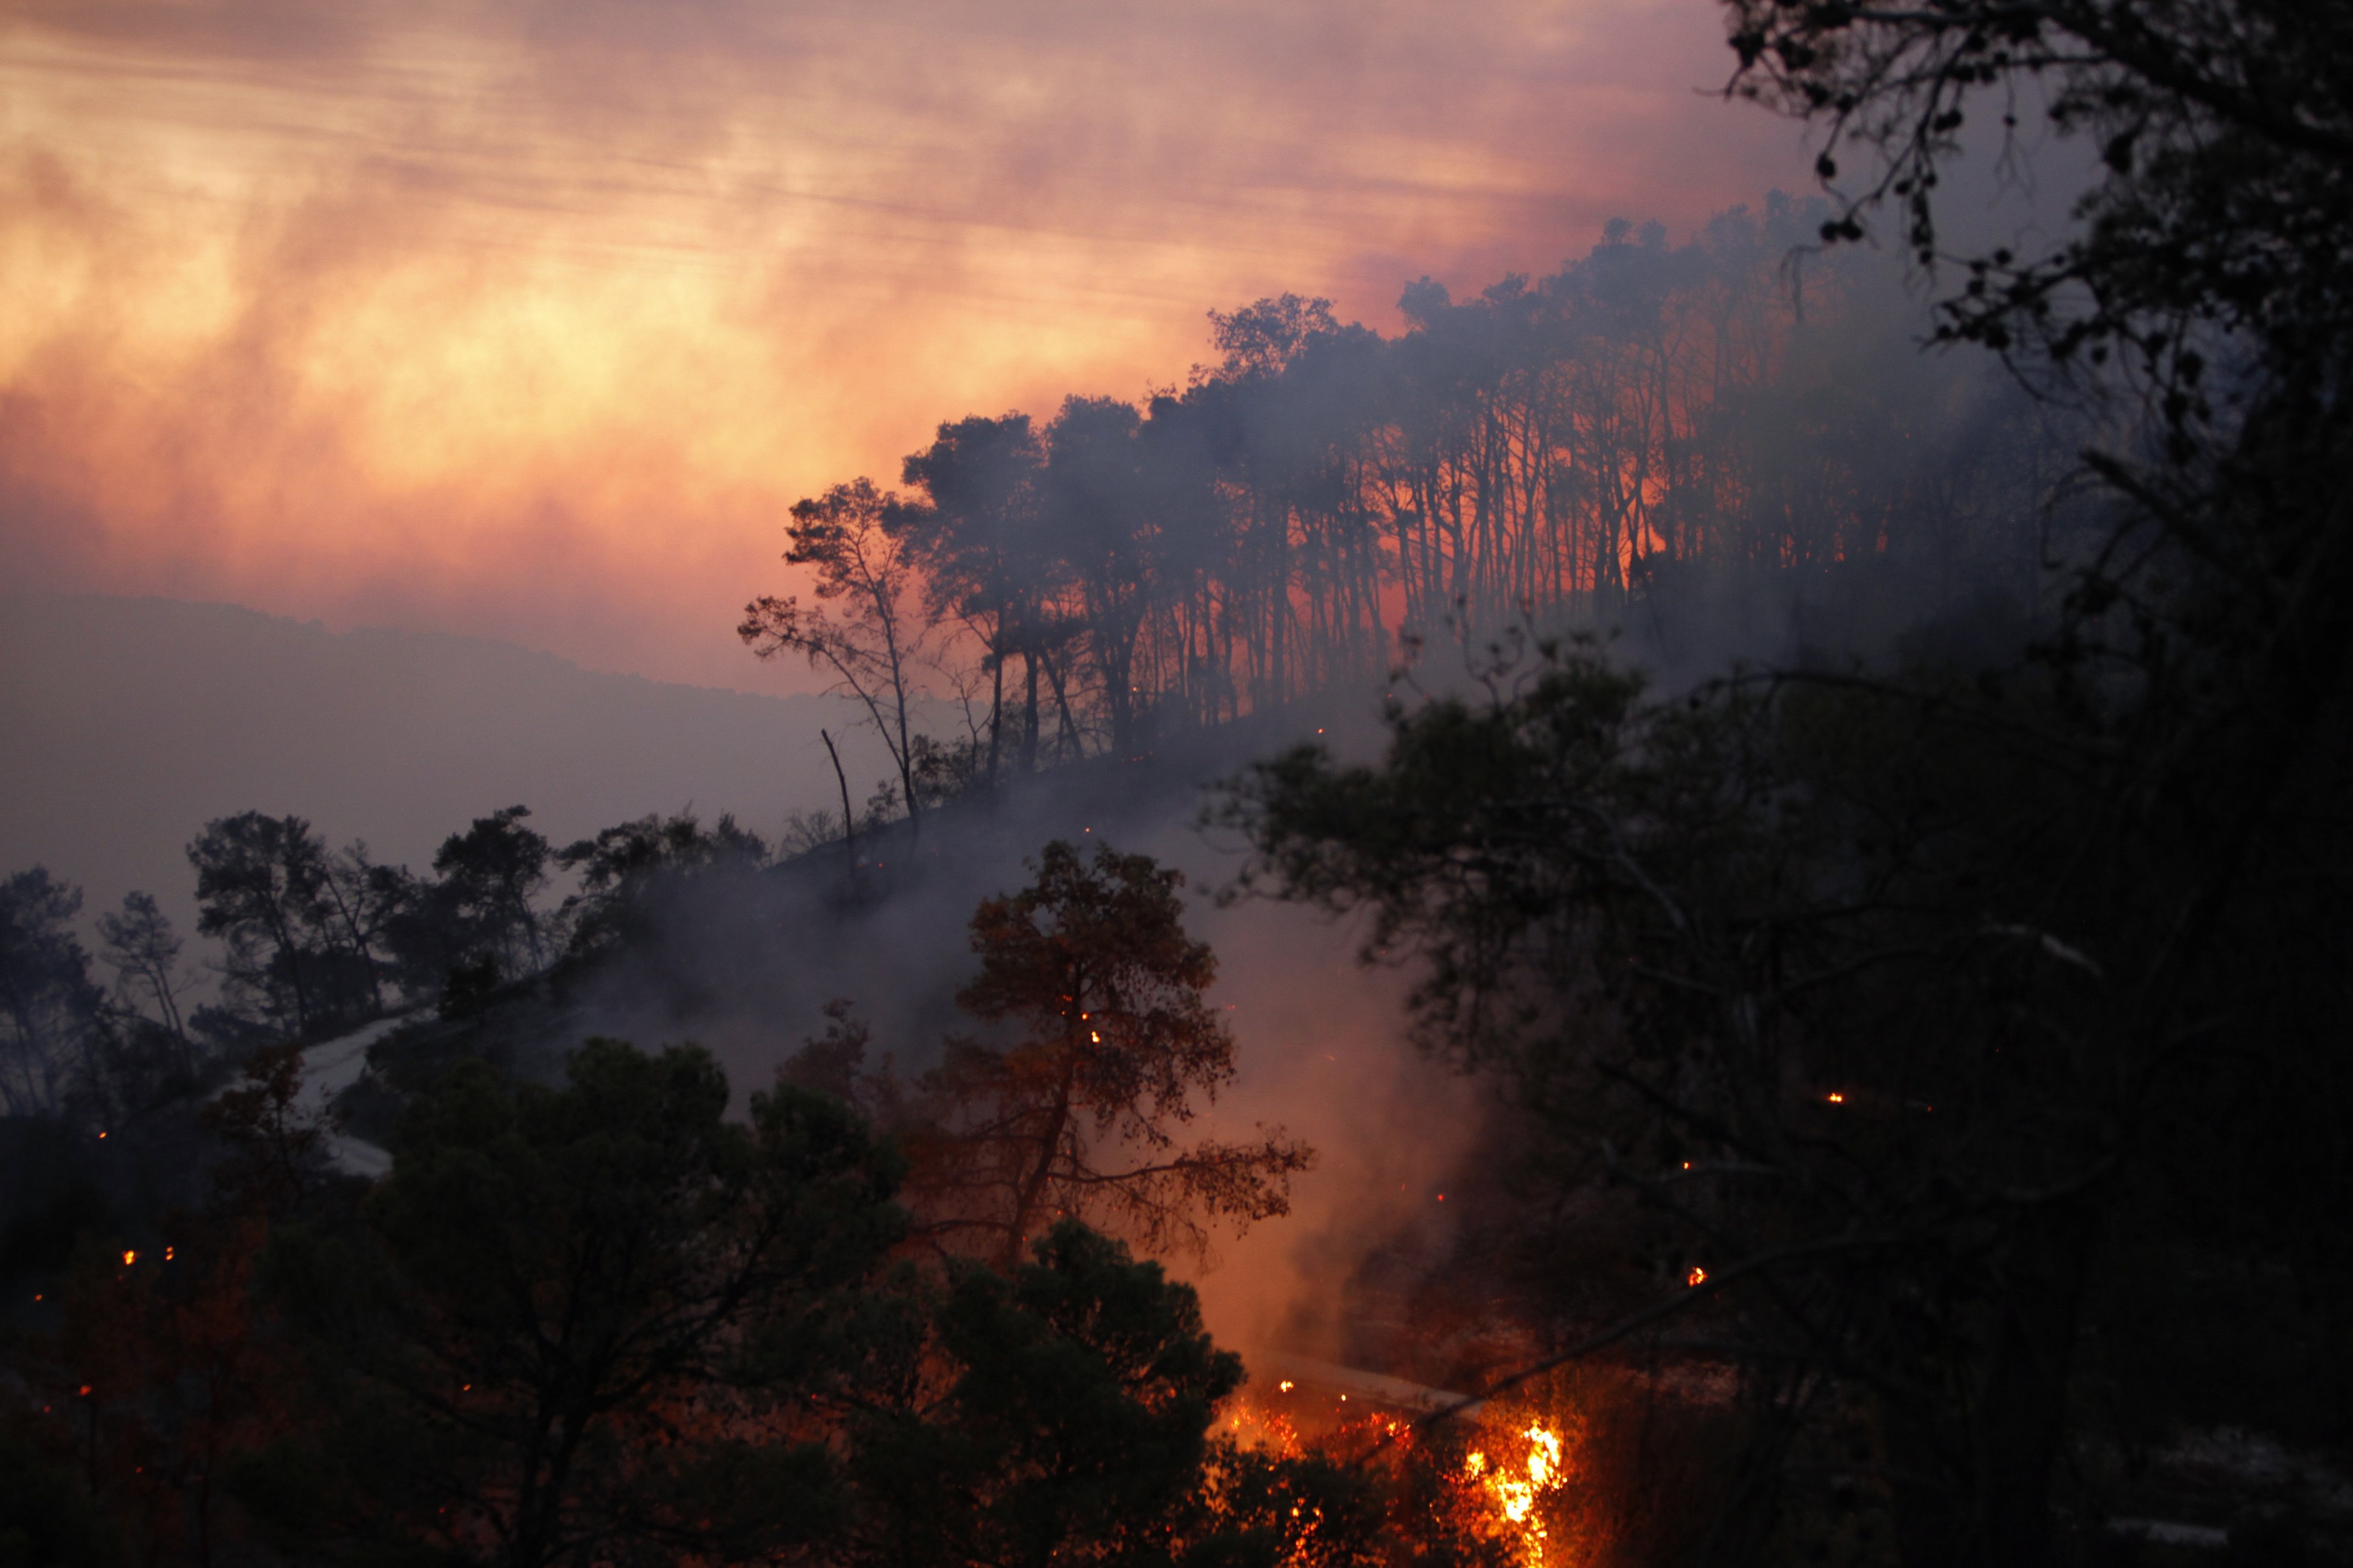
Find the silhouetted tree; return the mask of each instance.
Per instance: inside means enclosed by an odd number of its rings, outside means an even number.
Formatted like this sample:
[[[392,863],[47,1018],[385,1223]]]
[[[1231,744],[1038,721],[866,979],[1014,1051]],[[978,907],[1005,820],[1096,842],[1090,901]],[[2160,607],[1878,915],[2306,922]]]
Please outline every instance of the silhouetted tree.
[[[1027,416],[1015,414],[994,419],[976,416],[940,426],[933,446],[904,459],[902,482],[922,491],[923,504],[903,503],[892,513],[891,527],[907,540],[910,554],[924,574],[929,613],[966,626],[976,641],[991,684],[987,779],[993,785],[1002,757],[1005,664],[1018,656],[1024,665],[1019,762],[1024,772],[1035,767],[1039,729],[1039,676],[1052,629],[1045,611],[1055,587],[1042,547],[1039,484],[1045,454]]]
[[[1205,1246],[1208,1223],[1247,1224],[1287,1212],[1289,1177],[1309,1167],[1313,1152],[1275,1129],[1260,1128],[1250,1142],[1180,1144],[1175,1132],[1234,1078],[1232,1037],[1201,996],[1215,978],[1214,955],[1183,931],[1178,875],[1144,856],[1124,856],[1100,846],[1091,865],[1071,845],[1056,840],[1040,854],[1036,882],[1018,894],[983,901],[971,924],[982,972],[958,994],[958,1005],[984,1023],[1008,1027],[1015,1044],[951,1038],[941,1065],[911,1086],[889,1074],[860,1077],[866,1034],[845,1011],[785,1071],[814,1086],[851,1093],[903,1142],[912,1162],[907,1194],[929,1235],[949,1247],[976,1235],[987,1255],[1010,1268],[1031,1240],[1060,1216],[1108,1224],[1146,1246]]]
[[[1198,1523],[1216,1405],[1241,1384],[1240,1360],[1216,1348],[1203,1329],[1193,1290],[1166,1281],[1156,1264],[1133,1261],[1118,1244],[1067,1219],[1037,1240],[1033,1260],[998,1270],[957,1259],[933,1310],[928,1376],[911,1377],[902,1397],[852,1419],[848,1432],[858,1511],[846,1562],[911,1567],[1171,1562],[1186,1524]]]
[[[580,890],[565,900],[563,909],[571,929],[570,949],[576,956],[604,948],[643,931],[651,917],[650,900],[677,881],[712,873],[754,869],[765,863],[770,850],[758,836],[738,826],[730,813],[707,830],[690,810],[666,818],[652,815],[601,830],[594,838],[579,840],[555,853],[557,865],[579,873]]]
[[[1108,746],[1131,756],[1146,712],[1177,723],[1217,722],[1324,689],[1368,685],[1435,637],[1477,649],[1514,626],[1623,617],[1641,600],[1659,620],[1727,572],[1818,595],[1876,572],[1873,596],[1962,604],[1992,572],[2009,593],[2031,596],[2050,506],[2091,426],[2078,411],[2031,399],[1993,375],[1919,366],[1887,288],[1841,251],[1788,266],[1833,209],[1773,193],[1761,208],[1721,212],[1687,243],[1671,243],[1662,226],[1612,220],[1589,253],[1539,279],[1514,275],[1461,301],[1428,278],[1404,289],[1405,332],[1392,339],[1335,319],[1329,301],[1283,294],[1209,316],[1219,360],[1140,409],[1111,399],[1071,397],[1042,429],[1020,414],[952,421],[902,471],[916,500],[896,501],[860,481],[828,496],[878,512],[922,577],[925,618],[968,631],[979,668],[946,669],[960,691],[988,687],[987,777],[1002,762],[1011,660],[1022,666],[1011,714],[1018,767]]]
[[[183,942],[152,895],[137,889],[125,894],[121,910],[100,916],[98,925],[102,954],[116,973],[118,993],[153,1000],[158,1022],[180,1043],[184,1068],[192,1066],[185,1054],[190,1047],[178,998],[184,986],[177,969]]]
[[[459,922],[463,951],[493,958],[502,975],[512,977],[535,972],[547,962],[541,916],[534,899],[546,883],[553,851],[546,838],[522,824],[531,815],[527,806],[514,805],[474,820],[466,834],[448,836],[436,854],[432,868],[442,877],[449,907],[448,917]]]
[[[37,866],[0,881],[0,1103],[13,1115],[55,1115],[64,1109],[102,1022],[103,995],[89,977],[89,956],[69,927],[82,902],[80,890]]]
[[[211,821],[186,851],[197,873],[198,931],[224,942],[223,975],[227,1000],[263,1021],[298,1037],[334,1012],[329,957],[318,932],[329,917],[324,902],[329,875],[327,848],[303,818],[248,812]]]
[[[727,1081],[705,1052],[680,1046],[651,1056],[601,1039],[573,1054],[563,1089],[504,1084],[479,1063],[461,1068],[410,1113],[393,1173],[367,1200],[356,1226],[280,1229],[266,1263],[273,1293],[298,1324],[320,1380],[317,1425],[252,1470],[242,1491],[292,1538],[320,1544],[375,1542],[522,1568],[654,1549],[754,1559],[806,1539],[829,1521],[834,1467],[823,1446],[797,1430],[792,1415],[848,1352],[828,1352],[845,1291],[856,1290],[899,1233],[892,1159],[839,1104],[787,1089],[753,1096],[748,1124],[726,1121]]]
[[[917,787],[913,708],[923,693],[923,667],[931,657],[932,626],[923,617],[909,531],[888,526],[895,501],[862,478],[793,506],[786,563],[813,568],[817,598],[833,605],[834,613],[801,605],[796,597],[762,597],[748,605],[737,635],[762,658],[787,651],[802,655],[860,703],[894,761],[910,818],[919,830],[924,793]]]

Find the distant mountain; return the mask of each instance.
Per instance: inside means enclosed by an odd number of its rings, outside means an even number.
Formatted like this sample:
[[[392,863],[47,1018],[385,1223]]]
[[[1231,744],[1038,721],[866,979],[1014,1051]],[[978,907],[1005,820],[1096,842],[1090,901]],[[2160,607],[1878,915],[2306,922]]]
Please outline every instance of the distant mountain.
[[[185,930],[193,921],[193,879],[182,849],[206,819],[247,809],[304,815],[335,845],[364,837],[378,857],[423,869],[441,838],[478,816],[518,802],[533,807],[535,826],[560,844],[633,816],[692,806],[707,819],[730,810],[746,826],[773,837],[788,810],[836,805],[839,795],[818,732],[831,728],[860,799],[889,771],[887,756],[840,700],[809,696],[774,698],[587,671],[559,658],[498,642],[385,630],[342,632],[229,605],[100,597],[0,596],[0,875],[37,863],[87,889],[91,914],[135,886],[153,892]]]

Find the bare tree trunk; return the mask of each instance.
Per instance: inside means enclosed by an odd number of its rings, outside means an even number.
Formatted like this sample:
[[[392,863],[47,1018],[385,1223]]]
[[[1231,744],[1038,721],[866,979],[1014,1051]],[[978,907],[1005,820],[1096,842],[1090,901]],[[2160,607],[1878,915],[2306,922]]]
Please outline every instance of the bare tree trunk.
[[[820,736],[826,746],[834,766],[844,808],[845,844],[850,878],[854,885],[857,878],[858,865],[855,847],[856,819],[846,781],[846,776],[836,748],[828,731],[821,728]]]

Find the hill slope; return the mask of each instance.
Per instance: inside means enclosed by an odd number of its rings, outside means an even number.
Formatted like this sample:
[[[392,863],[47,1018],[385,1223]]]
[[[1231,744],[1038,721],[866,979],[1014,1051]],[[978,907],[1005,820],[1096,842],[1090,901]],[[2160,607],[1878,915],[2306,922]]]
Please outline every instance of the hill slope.
[[[87,889],[93,913],[134,886],[153,891],[185,929],[194,911],[184,847],[207,818],[247,809],[305,815],[335,844],[364,837],[379,857],[423,868],[442,837],[485,812],[519,802],[532,806],[539,828],[559,843],[634,816],[692,805],[707,818],[733,810],[746,826],[773,836],[787,810],[832,805],[839,794],[818,730],[832,729],[860,798],[887,770],[887,757],[837,699],[771,698],[588,671],[558,658],[497,642],[382,630],[343,632],[232,606],[153,599],[0,597],[0,875],[39,862]]]

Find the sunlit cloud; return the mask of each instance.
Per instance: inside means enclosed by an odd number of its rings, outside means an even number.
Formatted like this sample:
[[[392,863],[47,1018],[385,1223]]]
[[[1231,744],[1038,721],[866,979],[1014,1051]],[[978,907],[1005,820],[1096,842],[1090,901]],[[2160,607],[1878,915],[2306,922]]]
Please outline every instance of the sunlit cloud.
[[[405,624],[506,637],[607,668],[749,687],[792,678],[752,666],[728,632],[744,597],[785,585],[776,525],[791,499],[862,471],[885,479],[939,418],[1051,404],[1068,391],[1137,396],[1205,356],[1203,311],[1285,289],[1333,295],[1343,315],[1389,327],[1400,283],[1427,271],[1461,289],[1583,251],[1608,216],[1661,217],[1677,229],[1801,174],[1788,129],[1712,96],[1727,61],[1708,0],[1535,4],[754,4],[296,5],[275,0],[100,3],[0,8],[0,572],[26,585],[225,598],[341,623]]]

